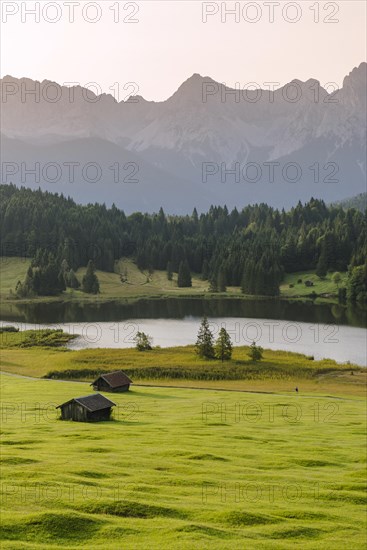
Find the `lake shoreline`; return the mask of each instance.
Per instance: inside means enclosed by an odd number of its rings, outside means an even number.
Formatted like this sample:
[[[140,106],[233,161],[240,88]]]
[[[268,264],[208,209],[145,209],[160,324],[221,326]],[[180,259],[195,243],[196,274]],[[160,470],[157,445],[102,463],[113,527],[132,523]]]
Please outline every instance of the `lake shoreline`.
[[[298,296],[281,296],[247,295],[231,293],[200,293],[168,294],[164,293],[160,294],[153,294],[130,296],[108,297],[103,297],[85,294],[85,297],[59,296],[36,297],[32,298],[3,298],[0,303],[0,315],[1,313],[1,306],[5,304],[14,305],[45,304],[68,304],[73,303],[82,305],[87,304],[99,304],[101,305],[114,303],[131,304],[141,301],[173,300],[177,299],[188,300],[209,300],[218,299],[231,301],[234,300],[251,301],[255,300],[260,301],[273,301],[296,302],[316,305],[339,305],[340,307],[347,308],[349,304],[340,304],[336,296],[324,295],[317,295],[316,297]]]

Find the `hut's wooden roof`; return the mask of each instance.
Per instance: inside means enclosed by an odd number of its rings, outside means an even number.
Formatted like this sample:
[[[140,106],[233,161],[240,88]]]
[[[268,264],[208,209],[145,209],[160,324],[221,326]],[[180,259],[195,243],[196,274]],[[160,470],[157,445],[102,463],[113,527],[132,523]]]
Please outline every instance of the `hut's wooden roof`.
[[[116,371],[111,373],[103,374],[102,374],[90,385],[96,384],[100,378],[106,381],[111,388],[116,388],[127,385],[133,383],[130,379],[124,372],[120,370],[121,371]]]
[[[56,408],[60,408],[72,402],[76,402],[85,408],[90,412],[93,412],[104,409],[117,405],[102,395],[100,394],[92,394],[94,395],[85,396],[72,399],[56,407]]]

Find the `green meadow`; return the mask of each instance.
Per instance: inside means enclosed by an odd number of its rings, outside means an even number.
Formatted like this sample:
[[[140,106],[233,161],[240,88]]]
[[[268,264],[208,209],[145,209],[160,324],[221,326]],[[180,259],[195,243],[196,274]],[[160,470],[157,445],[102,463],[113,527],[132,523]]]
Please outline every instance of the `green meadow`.
[[[340,273],[341,277],[340,283],[337,286],[333,279],[333,273],[328,273],[327,276],[321,279],[312,271],[308,271],[302,272],[286,274],[280,288],[281,294],[282,296],[286,296],[290,298],[298,297],[302,298],[309,297],[312,292],[314,292],[318,295],[326,297],[335,296],[338,292],[338,287],[345,287],[347,283],[347,272]],[[309,281],[313,283],[313,286],[309,287],[305,286],[305,281]],[[303,282],[297,282],[301,280]]]
[[[68,349],[65,345],[74,337],[60,331],[44,330],[30,330],[21,332],[0,332],[1,370],[8,373],[40,378],[48,378],[60,380],[91,381],[101,373],[116,370],[123,370],[136,384],[174,386],[230,390],[281,392],[293,393],[297,385],[301,392],[311,392],[315,394],[324,394],[328,392],[340,396],[364,396],[367,379],[367,369],[351,364],[339,364],[330,359],[316,360],[311,356],[284,351],[266,349],[260,362],[252,362],[248,355],[248,346],[234,347],[231,361],[209,360],[198,357],[193,346],[162,348],[157,347],[150,351],[140,352],[134,348],[122,349],[88,349],[78,350]]]
[[[1,385],[1,548],[8,549],[154,549],[302,549],[362,549],[365,538],[366,406],[365,395],[367,370],[360,367],[283,351],[264,350],[262,361],[251,362],[246,346],[234,348],[232,361],[205,360],[198,357],[193,346],[158,348],[145,352],[134,349],[69,349],[65,346],[73,337],[56,329],[0,333]],[[99,373],[123,369],[135,381],[129,392],[122,394],[104,394],[116,403],[111,421],[95,423],[61,422],[56,406],[72,398],[92,393],[90,383]]]
[[[360,549],[365,545],[365,478],[366,464],[365,441],[365,400],[359,397],[338,398],[329,394],[319,395],[245,393],[177,388],[151,388],[135,386],[126,394],[104,394],[116,403],[112,421],[91,424],[59,420],[55,406],[71,398],[91,393],[87,383],[29,379],[7,374],[1,374],[2,418],[1,440],[2,504],[1,540],[4,549],[179,549]]]

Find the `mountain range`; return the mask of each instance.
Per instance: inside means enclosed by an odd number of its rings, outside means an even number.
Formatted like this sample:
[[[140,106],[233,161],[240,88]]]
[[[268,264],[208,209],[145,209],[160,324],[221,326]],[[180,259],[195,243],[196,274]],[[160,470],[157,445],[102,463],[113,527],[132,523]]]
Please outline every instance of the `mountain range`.
[[[194,208],[205,210],[212,204],[242,207],[247,203],[265,202],[277,207],[288,207],[314,196],[332,202],[366,191],[366,63],[362,63],[346,76],[340,89],[329,93],[316,79],[295,80],[274,91],[268,89],[234,90],[209,78],[195,74],[183,83],[171,97],[161,102],[151,102],[138,95],[119,102],[110,94],[95,95],[92,91],[78,86],[71,88],[45,80],[40,82],[25,78],[17,79],[7,75],[1,80],[1,150],[2,182],[41,188],[69,195],[82,203],[95,202],[113,203],[127,211],[156,211],[161,205],[168,213],[188,213]]]

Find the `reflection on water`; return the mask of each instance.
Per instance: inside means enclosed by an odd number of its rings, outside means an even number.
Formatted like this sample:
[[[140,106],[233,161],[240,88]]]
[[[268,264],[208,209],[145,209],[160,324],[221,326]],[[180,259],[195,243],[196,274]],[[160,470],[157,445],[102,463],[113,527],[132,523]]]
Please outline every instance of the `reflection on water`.
[[[315,305],[311,303],[293,302],[277,300],[205,299],[188,298],[168,298],[166,299],[139,300],[133,303],[128,303],[123,301],[86,303],[75,302],[53,303],[15,304],[2,303],[0,309],[0,317],[5,320],[32,323],[66,323],[70,322],[117,321],[134,318],[145,319],[182,319],[188,316],[200,317],[205,314],[209,317],[240,317],[264,319],[277,319],[313,323],[336,324],[360,327],[366,327],[366,310],[355,307],[344,308],[338,305]]]

